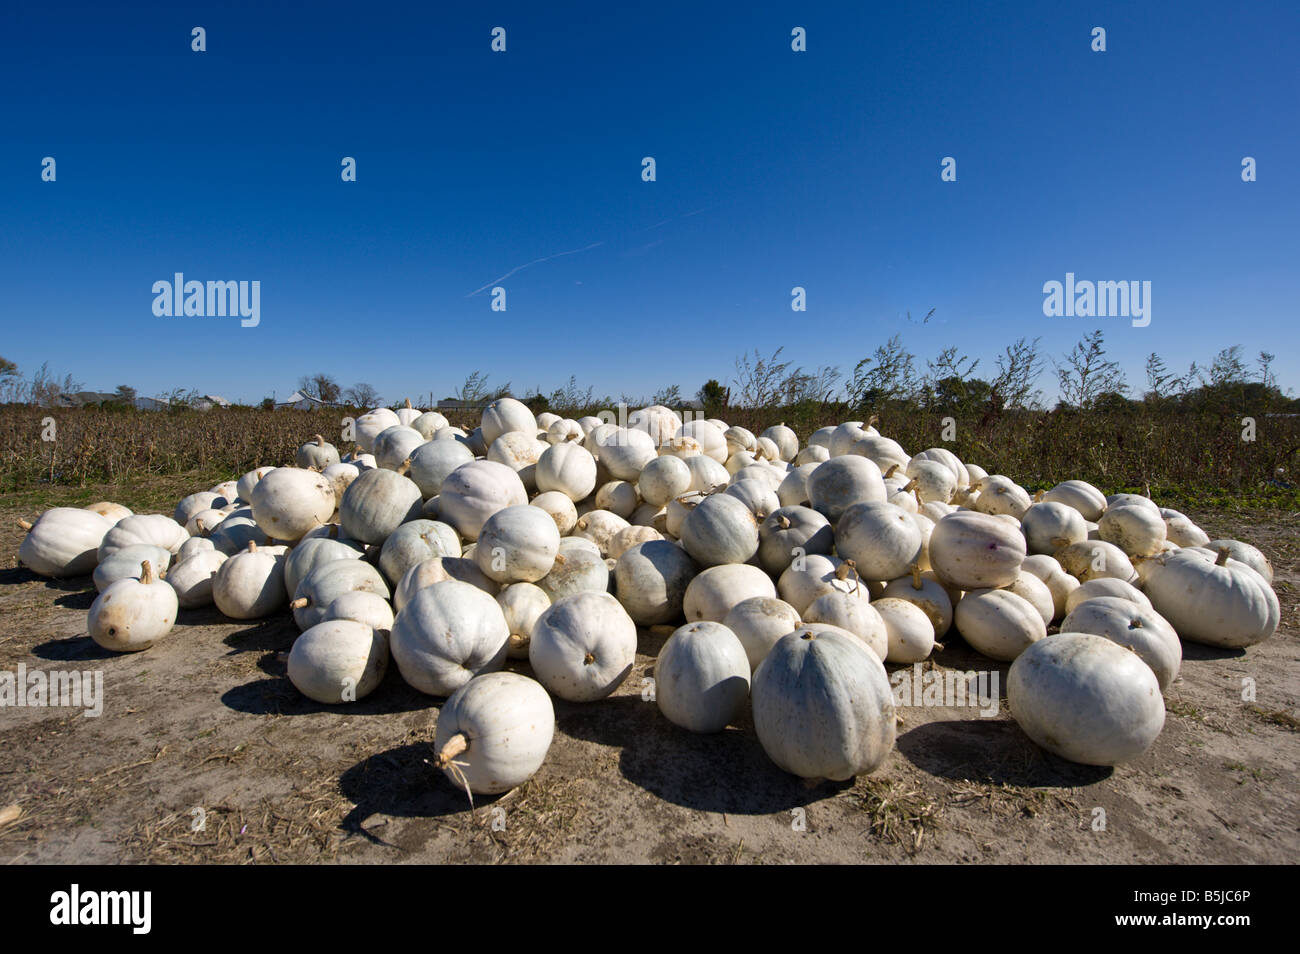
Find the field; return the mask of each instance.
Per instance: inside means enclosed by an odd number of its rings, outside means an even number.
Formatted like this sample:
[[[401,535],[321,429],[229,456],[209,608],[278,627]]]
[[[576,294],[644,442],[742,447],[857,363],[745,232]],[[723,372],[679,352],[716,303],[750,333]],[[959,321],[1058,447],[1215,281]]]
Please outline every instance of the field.
[[[640,694],[665,634],[641,631],[636,670],[613,698],[592,705],[557,704],[557,737],[542,771],[517,791],[469,809],[464,795],[427,764],[437,707],[390,672],[383,687],[355,706],[339,712],[308,702],[287,682],[283,657],[298,632],[287,614],[254,625],[226,622],[213,610],[184,613],[174,633],[148,653],[122,656],[101,652],[85,634],[85,613],[94,595],[88,579],[49,583],[20,568],[0,571],[0,609],[8,623],[0,640],[0,667],[104,671],[104,715],[86,719],[79,710],[5,709],[0,734],[0,806],[17,804],[24,814],[0,830],[0,858],[8,862],[530,862],[541,861],[758,862],[1291,862],[1300,844],[1296,828],[1300,638],[1296,615],[1300,557],[1287,515],[1230,516],[1195,514],[1211,532],[1237,532],[1259,544],[1276,565],[1285,623],[1272,639],[1243,655],[1187,645],[1182,675],[1167,693],[1168,716],[1161,738],[1140,760],[1113,771],[1075,766],[1043,753],[1023,736],[1005,710],[986,720],[970,709],[904,708],[897,747],[880,770],[851,784],[807,786],[771,765],[747,724],[704,738],[674,728]],[[1004,689],[1006,666],[993,666],[951,636],[937,669],[994,669]],[[0,546],[13,553],[20,538],[6,518]],[[1242,701],[1242,679],[1255,680],[1256,699]]]
[[[170,512],[179,497],[239,471],[216,458],[249,454],[279,463],[302,437],[324,427],[305,415],[266,415],[268,431],[222,430],[220,418],[193,416],[219,435],[202,470],[154,434],[154,457],[122,456],[125,475],[104,483],[86,462],[84,487],[75,476],[76,454],[56,459],[54,485],[16,465],[0,508],[0,551],[11,555],[0,575],[0,669],[101,670],[104,682],[104,714],[88,719],[79,709],[9,708],[0,711],[0,810],[17,804],[20,817],[0,824],[0,858],[7,862],[113,863],[470,862],[1106,862],[1289,863],[1297,856],[1300,749],[1300,547],[1288,488],[1255,482],[1233,494],[1197,491],[1188,465],[1164,461],[1170,476],[1124,471],[1102,485],[1190,487],[1183,508],[1210,533],[1252,541],[1274,562],[1283,614],[1278,634],[1243,654],[1186,644],[1182,674],[1167,692],[1164,733],[1142,758],[1113,770],[1082,767],[1045,754],[1020,732],[1002,700],[996,718],[981,718],[974,709],[903,707],[897,747],[878,771],[851,783],[808,785],[780,771],[765,756],[747,720],[717,736],[696,736],[671,726],[641,692],[667,631],[642,630],[636,669],[612,698],[585,706],[558,702],[556,739],[541,771],[520,789],[474,806],[427,762],[438,703],[404,685],[394,666],[375,694],[343,710],[305,701],[285,677],[284,655],[298,633],[288,612],[254,624],[228,622],[213,609],[183,613],[172,635],[145,654],[103,653],[84,633],[94,591],[89,579],[47,581],[13,564],[21,533],[15,522],[47,507],[112,499],[138,510]],[[1005,671],[950,635],[935,670],[992,670],[1005,694]],[[122,437],[69,414],[60,442],[77,426],[95,446],[80,459],[100,462]],[[1064,456],[1021,474],[1012,459],[986,461],[1027,484],[1058,479],[1072,463]],[[131,427],[173,427],[171,417],[122,415]],[[13,454],[19,426],[11,415],[4,447]],[[1121,458],[1098,450],[1096,461],[1122,468]],[[1252,466],[1249,447],[1230,467]]]

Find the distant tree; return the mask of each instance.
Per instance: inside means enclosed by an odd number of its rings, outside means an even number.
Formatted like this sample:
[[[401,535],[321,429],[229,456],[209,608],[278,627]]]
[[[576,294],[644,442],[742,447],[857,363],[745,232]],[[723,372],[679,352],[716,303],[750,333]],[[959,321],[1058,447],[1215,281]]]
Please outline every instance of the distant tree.
[[[118,385],[115,394],[115,399],[128,406],[134,407],[138,391],[134,388],[126,385]]]
[[[1127,387],[1122,369],[1117,362],[1105,359],[1103,330],[1099,329],[1084,336],[1060,363],[1054,362],[1058,377],[1060,399],[1064,404],[1090,409],[1101,395],[1108,393],[1125,394]]]
[[[321,372],[316,374],[300,377],[297,388],[301,394],[329,404],[337,403],[340,396],[340,387],[332,377]]]
[[[369,409],[379,406],[380,396],[374,387],[366,383],[362,382],[354,385],[346,390],[343,395],[345,402],[350,406]]]
[[[259,405],[261,410],[270,411],[274,410],[275,405],[275,401],[273,397],[264,397]]]
[[[0,400],[7,402],[20,400],[20,393],[22,389],[22,381],[17,364],[0,355]]]
[[[1276,355],[1264,351],[1260,351],[1257,358],[1257,364],[1259,365],[1261,373],[1261,383],[1267,388],[1276,387],[1276,378],[1271,372],[1271,364],[1275,359]]]
[[[83,385],[73,379],[70,374],[66,374],[61,382],[50,375],[47,361],[33,375],[32,379],[26,386],[30,401],[41,406],[51,406],[61,394],[70,394],[81,390]]]
[[[650,405],[659,405],[670,408],[679,407],[682,401],[679,385],[672,385],[655,392],[650,401]]]
[[[179,387],[158,396],[158,400],[165,402],[169,410],[180,411],[193,408],[200,396],[197,390]]]
[[[521,400],[535,415],[549,410],[549,401],[547,397],[539,393],[532,393]]]
[[[710,379],[697,391],[697,397],[707,414],[718,414],[729,405],[730,391],[715,379]]]

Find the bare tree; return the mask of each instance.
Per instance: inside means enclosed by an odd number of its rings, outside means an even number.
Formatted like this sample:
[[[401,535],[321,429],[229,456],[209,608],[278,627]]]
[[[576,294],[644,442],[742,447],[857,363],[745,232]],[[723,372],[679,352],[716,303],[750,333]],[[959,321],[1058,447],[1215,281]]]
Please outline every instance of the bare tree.
[[[917,386],[914,365],[914,356],[903,347],[900,336],[896,334],[884,345],[878,346],[871,357],[862,359],[855,367],[851,381],[848,387],[850,400],[859,406],[875,401],[905,398],[913,394]]]
[[[763,358],[755,348],[752,360],[748,354],[742,355],[736,359],[736,377],[734,382],[738,388],[738,404],[743,407],[771,407],[780,403],[790,367],[790,361],[777,361],[784,347],[777,348],[769,358]]]
[[[380,403],[380,396],[376,389],[366,382],[360,382],[347,389],[343,394],[344,401],[350,406],[365,408],[371,408],[378,407]]]
[[[1257,358],[1257,363],[1260,369],[1261,375],[1261,381],[1266,388],[1276,387],[1276,378],[1271,371],[1271,365],[1275,358],[1275,354],[1269,353],[1264,351],[1260,351]]]
[[[1064,403],[1081,407],[1089,407],[1102,395],[1112,393],[1123,394],[1128,390],[1122,369],[1117,362],[1104,359],[1106,352],[1103,345],[1103,331],[1099,329],[1088,334],[1066,355],[1061,363],[1053,362],[1057,372],[1061,399]]]
[[[682,403],[682,399],[679,385],[672,385],[655,392],[650,401],[651,405],[658,405],[670,408],[674,408],[678,406]]]
[[[1234,345],[1228,348],[1223,349],[1215,355],[1209,371],[1209,382],[1212,387],[1244,383],[1248,374],[1241,356],[1243,348],[1239,345]]]

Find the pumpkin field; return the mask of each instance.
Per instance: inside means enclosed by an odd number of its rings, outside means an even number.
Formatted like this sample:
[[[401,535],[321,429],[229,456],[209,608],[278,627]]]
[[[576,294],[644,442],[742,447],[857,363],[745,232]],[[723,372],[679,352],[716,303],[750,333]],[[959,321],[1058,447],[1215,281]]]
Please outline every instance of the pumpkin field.
[[[662,406],[538,411],[507,396],[450,416],[416,407],[275,412],[246,409],[150,414],[97,409],[0,408],[0,612],[0,860],[11,863],[896,863],[1291,863],[1297,853],[1300,749],[1300,502],[1291,481],[1300,434],[1296,417],[1262,418],[1263,440],[1242,440],[1240,414],[1137,409],[980,414],[899,413],[848,421],[845,407],[713,408],[708,416]]]

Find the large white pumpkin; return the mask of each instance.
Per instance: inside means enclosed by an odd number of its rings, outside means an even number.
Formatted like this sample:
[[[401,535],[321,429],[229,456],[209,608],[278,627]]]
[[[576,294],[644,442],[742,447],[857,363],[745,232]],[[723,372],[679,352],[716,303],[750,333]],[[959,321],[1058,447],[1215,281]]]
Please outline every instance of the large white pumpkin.
[[[1271,586],[1254,569],[1228,556],[1228,549],[1224,546],[1216,557],[1198,549],[1185,548],[1156,559],[1145,582],[1145,591],[1156,611],[1169,621],[1183,639],[1223,648],[1240,649],[1259,643],[1273,635],[1280,622],[1280,604]]]
[[[932,568],[941,582],[967,590],[1004,586],[1015,580],[1026,554],[1025,538],[1016,526],[991,515],[972,511],[957,511],[941,518],[936,524],[929,541],[929,557]]]
[[[543,764],[553,738],[554,728],[554,709],[549,695],[536,681],[512,672],[492,672],[474,678],[455,691],[440,710],[434,737],[435,763],[458,789],[468,788],[472,793],[488,795],[508,791],[530,779]]]
[[[778,640],[755,671],[751,687],[754,726],[763,749],[779,767],[800,777],[842,780],[873,771],[882,764],[895,743],[895,703],[882,661],[854,636],[833,632],[833,627],[804,626]]]
[[[363,623],[349,619],[332,619],[321,623],[300,634],[291,647],[287,665],[289,679],[297,689],[310,699],[325,704],[337,704],[357,701],[369,694],[383,681],[389,657],[386,635]]]
[[[560,547],[561,537],[553,519],[541,509],[526,504],[507,507],[498,511],[487,519],[480,530],[475,551],[475,561],[486,576],[500,583],[535,582],[546,576],[551,570]]]
[[[737,719],[743,710],[749,694],[750,666],[745,650],[736,635],[720,623],[703,621],[688,624],[676,630],[660,650],[654,670],[655,698],[662,713],[674,724],[693,732],[706,733],[718,732]]]
[[[435,696],[449,696],[476,675],[499,670],[505,662],[509,639],[509,630],[500,607],[494,598],[473,585],[455,580],[445,580],[420,589],[398,613],[390,634],[390,651],[404,680],[421,692]]]
[[[97,644],[106,649],[123,652],[133,652],[147,649],[170,632],[176,619],[178,607],[176,592],[169,584],[154,577],[150,566],[146,560],[142,565],[139,579],[124,579],[112,584],[96,597],[88,613],[88,633]]]
[[[1103,636],[1136,652],[1152,669],[1162,691],[1178,676],[1182,657],[1180,640],[1173,627],[1152,608],[1139,606],[1125,599],[1114,597],[1096,597],[1081,604],[1062,620],[1061,631],[1087,633]]]
[[[584,592],[557,601],[535,622],[529,648],[529,660],[536,675],[549,692],[568,701],[579,702],[593,701],[610,695],[626,678],[634,664],[637,645],[636,625],[616,599],[608,594]]]
[[[1027,735],[1041,747],[1065,759],[1085,764],[1111,766],[1136,759],[1150,747],[1164,726],[1165,710],[1157,678],[1149,666],[1134,652],[1100,635],[1064,632],[1035,643],[1018,656],[1008,673],[1008,699],[1013,717]]]

